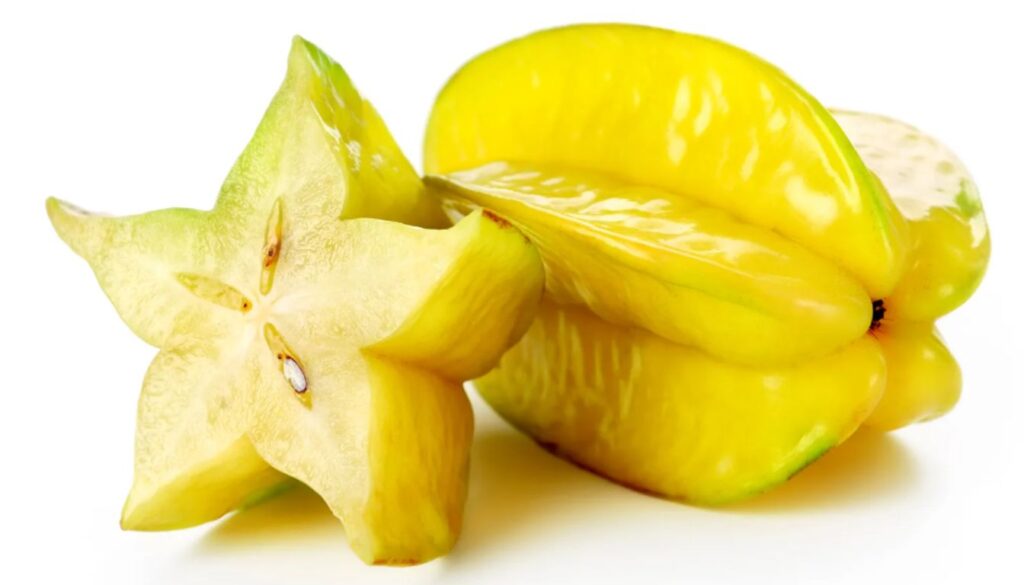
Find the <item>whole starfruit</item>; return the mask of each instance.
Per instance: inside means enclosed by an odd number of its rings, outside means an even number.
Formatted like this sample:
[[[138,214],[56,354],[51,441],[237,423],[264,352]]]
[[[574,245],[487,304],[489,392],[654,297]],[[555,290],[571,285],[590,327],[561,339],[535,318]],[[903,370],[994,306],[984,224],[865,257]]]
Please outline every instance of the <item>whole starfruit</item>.
[[[466,64],[444,87],[431,113],[425,143],[426,178],[455,218],[477,207],[497,211],[528,235],[540,250],[548,275],[541,313],[522,341],[503,357],[498,368],[475,382],[484,398],[509,421],[564,456],[628,486],[698,503],[727,503],[762,491],[783,481],[865,424],[888,429],[941,415],[956,403],[960,389],[960,370],[933,326],[935,319],[962,304],[978,285],[988,260],[989,237],[977,191],[965,168],[946,147],[906,124],[878,116],[828,110],[777,68],[738,48],[704,37],[630,25],[581,25],[539,32],[490,50]]]

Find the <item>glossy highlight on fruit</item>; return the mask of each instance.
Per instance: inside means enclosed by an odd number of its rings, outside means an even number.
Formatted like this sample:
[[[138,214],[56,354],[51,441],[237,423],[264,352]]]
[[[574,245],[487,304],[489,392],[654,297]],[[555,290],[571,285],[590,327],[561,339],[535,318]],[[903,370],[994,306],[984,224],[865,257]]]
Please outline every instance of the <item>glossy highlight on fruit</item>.
[[[427,184],[512,218],[544,253],[549,275],[547,286],[549,300],[566,305],[583,305],[610,322],[641,327],[674,342],[701,349],[721,359],[752,365],[772,364],[828,355],[862,335],[871,323],[872,301],[862,286],[839,267],[774,232],[742,222],[722,210],[667,191],[632,185],[605,175],[548,165],[498,162],[441,177],[427,177]]]
[[[831,355],[790,366],[744,367],[718,360],[701,351],[675,344],[641,329],[610,324],[584,309],[545,302],[534,325],[521,342],[506,353],[497,369],[474,382],[479,391],[500,414],[545,445],[628,486],[705,504],[725,503],[752,496],[782,482],[853,433],[878,402],[885,388],[885,362],[877,341],[867,335]]]
[[[977,188],[966,168],[951,150],[934,138],[907,124],[884,116],[836,110],[835,116],[863,156],[869,167],[888,188],[900,212],[907,218],[911,239],[908,265],[896,288],[884,301],[884,315],[871,331],[879,340],[886,356],[888,379],[886,394],[865,424],[884,430],[892,430],[912,423],[934,419],[952,409],[961,394],[961,370],[934,326],[934,321],[964,303],[981,283],[990,255],[990,236]]]
[[[904,268],[906,227],[836,122],[813,97],[773,66],[744,51],[712,39],[654,28],[626,25],[579,25],[537,32],[477,56],[452,77],[439,96],[430,117],[424,147],[424,165],[426,173],[449,173],[496,161],[535,162],[612,175],[626,183],[661,189],[717,207],[747,223],[774,230],[845,268],[861,282],[874,299],[889,293]]]
[[[868,114],[828,111],[776,68],[743,51],[703,37],[630,25],[580,25],[536,33],[488,51],[463,67],[440,92],[428,125],[424,156],[428,182],[455,218],[479,208],[495,210],[537,243],[548,275],[542,311],[525,338],[475,385],[499,413],[546,445],[586,467],[639,489],[698,503],[715,504],[738,500],[778,484],[865,424],[887,429],[939,416],[954,405],[960,391],[960,372],[931,322],[963,302],[977,286],[988,260],[988,235],[976,189],[960,162],[937,141],[903,123]]]
[[[261,497],[294,478],[313,488],[344,524],[352,549],[367,563],[404,564],[423,562],[449,551],[459,534],[473,422],[461,381],[484,374],[527,329],[543,288],[543,270],[538,253],[520,232],[489,212],[475,212],[450,229],[424,229],[384,219],[434,226],[447,223],[373,109],[359,95],[342,69],[306,40],[294,40],[287,76],[252,140],[229,175],[213,210],[168,209],[129,217],[102,217],[51,198],[46,207],[57,233],[89,263],[121,317],[136,334],[160,350],[146,374],[138,410],[134,482],[123,511],[122,527],[137,530],[175,529],[210,521]]]

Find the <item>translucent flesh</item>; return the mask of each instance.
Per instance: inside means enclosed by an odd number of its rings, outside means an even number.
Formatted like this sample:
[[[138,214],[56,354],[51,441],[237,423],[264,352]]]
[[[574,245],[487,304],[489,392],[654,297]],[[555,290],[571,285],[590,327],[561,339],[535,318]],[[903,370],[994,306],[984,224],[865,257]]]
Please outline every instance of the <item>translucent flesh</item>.
[[[625,184],[603,175],[540,164],[526,166],[495,162],[476,169],[427,179],[455,207],[481,207],[497,211],[526,233],[543,254],[549,276],[545,285],[550,299],[563,304],[583,305],[610,322],[641,327],[674,342],[701,349],[726,361],[758,365],[788,363],[830,354],[865,333],[871,321],[871,300],[859,283],[829,262],[769,230],[747,224],[718,209],[664,191]]]
[[[424,561],[448,551],[459,532],[472,416],[460,382],[491,367],[508,344],[514,343],[529,321],[542,289],[543,270],[537,253],[518,231],[496,216],[478,212],[448,230],[431,230],[374,219],[345,219],[352,209],[423,223],[445,222],[437,205],[424,199],[419,181],[394,147],[337,66],[300,38],[293,47],[288,78],[228,180],[214,211],[170,210],[124,218],[96,216],[51,199],[46,206],[58,234],[90,263],[121,316],[141,337],[161,348],[146,378],[139,407],[135,479],[121,522],[128,529],[174,529],[214,519],[293,476],[313,487],[344,522],[354,550],[367,562],[404,564]],[[378,168],[404,176],[377,176],[335,148],[338,140],[363,145],[351,151],[383,157]],[[326,125],[315,101],[331,100],[335,120]],[[475,323],[475,327],[445,328],[446,323]],[[402,192],[380,192],[376,180]],[[304,383],[296,387],[295,367]]]
[[[439,95],[431,115],[425,142],[425,172],[439,174],[473,168],[494,161],[548,164],[610,174],[627,183],[651,187],[686,196],[734,214],[740,220],[775,231],[835,262],[860,280],[874,299],[890,293],[903,269],[906,236],[903,222],[828,112],[778,69],[739,49],[705,38],[652,28],[626,25],[583,25],[543,31],[506,44],[478,56],[456,73]]]
[[[743,367],[717,360],[701,352],[675,344],[640,329],[614,326],[582,309],[562,307],[545,300],[535,323],[520,342],[503,356],[497,369],[475,382],[481,394],[510,422],[574,461],[631,487],[701,504],[719,504],[747,497],[781,482],[852,433],[869,414],[885,388],[885,363],[876,340],[864,336],[835,354],[789,367]]]

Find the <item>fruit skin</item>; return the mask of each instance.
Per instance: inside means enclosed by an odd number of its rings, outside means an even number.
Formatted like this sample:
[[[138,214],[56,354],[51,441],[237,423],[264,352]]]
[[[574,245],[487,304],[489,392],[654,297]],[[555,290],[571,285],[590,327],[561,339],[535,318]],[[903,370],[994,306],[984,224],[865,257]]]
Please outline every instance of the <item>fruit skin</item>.
[[[427,178],[428,185],[458,201],[493,210],[512,219],[541,250],[548,268],[547,297],[560,304],[585,306],[608,322],[644,328],[673,342],[697,348],[726,361],[756,366],[788,364],[831,354],[863,334],[871,323],[872,303],[864,288],[844,271],[802,247],[770,231],[740,221],[717,209],[665,191],[628,185],[603,175],[535,164],[492,163],[472,170]]]
[[[712,39],[643,26],[604,24],[571,26],[537,32],[485,52],[462,67],[439,93],[429,120],[424,145],[424,172],[441,175],[497,161],[549,164],[612,175],[624,182],[671,191],[726,210],[745,222],[775,231],[844,267],[863,284],[873,299],[889,294],[903,270],[906,250],[906,226],[827,110],[777,68],[744,51]]]
[[[885,387],[886,365],[876,340],[863,336],[835,354],[795,366],[743,367],[718,360],[700,351],[674,344],[643,330],[612,325],[583,309],[560,306],[546,300],[536,321],[522,341],[505,354],[496,369],[474,382],[481,395],[507,420],[547,446],[587,468],[628,486],[682,500],[704,504],[721,504],[752,496],[780,483],[854,432],[875,406]]]
[[[378,218],[426,227],[445,227],[449,224],[435,201],[423,195],[423,186],[416,173],[397,145],[375,108],[361,96],[343,68],[309,41],[297,36],[293,40],[286,77],[264,116],[252,140],[227,177],[217,201],[216,211],[232,213],[247,207],[262,207],[276,187],[267,183],[281,177],[267,174],[266,169],[280,164],[291,165],[296,172],[316,171],[318,178],[338,184],[337,196],[342,198],[340,218]],[[317,141],[316,145],[304,145],[337,162],[332,167],[315,168],[292,156],[304,149],[297,144],[277,137],[288,136],[300,141]],[[288,128],[299,124],[310,127],[308,134],[297,133]]]
[[[883,399],[864,424],[882,430],[894,430],[915,422],[927,421],[942,415],[952,409],[960,398],[962,379],[960,368],[932,323],[896,322],[880,328],[873,334],[880,344],[884,353],[888,379],[886,384],[887,390]]]
[[[521,336],[535,311],[544,284],[540,255],[522,235],[494,213],[476,212],[447,230],[426,229],[373,218],[348,219],[350,213],[378,214],[425,224],[446,223],[370,106],[360,99],[342,70],[312,45],[297,38],[289,60],[289,73],[251,142],[231,172],[213,211],[174,209],[127,217],[100,216],[50,198],[46,209],[57,232],[91,267],[122,318],[139,336],[161,349],[148,370],[139,403],[134,480],[121,517],[125,529],[158,530],[181,528],[212,520],[298,479],[312,487],[343,522],[353,550],[367,563],[412,564],[446,553],[458,538],[465,494],[472,413],[461,382],[494,366],[501,353]],[[353,153],[369,156],[369,167]]]
[[[978,287],[986,270],[991,250],[990,236],[978,190],[966,167],[948,147],[909,124],[884,116],[834,109],[836,119],[861,153],[869,167],[887,187],[896,205],[907,220],[910,232],[909,262],[895,290],[886,297],[887,315],[892,319],[927,322],[949,313],[968,299]]]
[[[934,325],[935,320],[960,306],[978,287],[987,267],[991,249],[990,236],[978,190],[967,169],[951,150],[934,138],[903,122],[884,116],[836,110],[835,117],[863,155],[870,168],[888,188],[910,228],[911,250],[906,271],[896,288],[885,300],[886,315],[872,331],[883,347],[889,368],[890,383],[876,410],[864,424],[884,430],[893,430],[912,423],[934,419],[952,409],[959,399],[962,380],[960,369]]]
[[[662,88],[633,79],[655,65],[636,54],[676,52],[679,43],[700,44],[700,38],[626,26],[583,26],[538,33],[491,51],[464,67],[441,93],[428,127],[425,156],[428,179],[454,216],[477,207],[497,209],[537,241],[549,273],[545,307],[527,335],[477,387],[498,412],[543,443],[584,466],[636,488],[703,504],[720,504],[748,496],[774,485],[864,424],[889,429],[942,415],[956,403],[960,387],[959,369],[934,330],[932,320],[961,303],[976,288],[988,259],[988,235],[976,189],[960,163],[935,140],[904,124],[870,115],[839,112],[828,128],[845,127],[864,160],[840,147],[850,167],[867,176],[892,222],[896,263],[881,255],[882,273],[854,270],[857,264],[773,222],[775,207],[756,219],[734,209],[735,197],[761,210],[763,196],[734,188],[744,183],[729,179],[703,194],[678,188],[704,167],[677,168],[678,176],[663,174],[664,132],[652,130],[665,120],[649,113],[664,112],[641,91],[644,112],[619,89]],[[670,328],[677,306],[646,302],[659,297],[648,293],[678,282],[669,268],[685,264],[639,253],[637,241],[666,243],[665,234],[688,234],[658,253],[695,257],[692,241],[765,242],[763,232],[696,221],[677,210],[687,197],[732,211],[742,221],[777,231],[851,272],[872,295],[883,292],[876,320],[846,340],[834,335],[834,354],[822,357],[801,348],[782,358],[770,344],[786,346],[790,339],[768,334],[760,341],[767,349],[758,356],[746,330],[728,316],[710,337],[704,325],[728,309],[702,301],[691,339]],[[757,288],[762,272],[771,283],[775,266],[748,262],[740,276],[751,281],[742,286],[693,265],[680,268],[698,283],[716,283],[710,296],[731,301]],[[876,227],[862,225],[829,245],[877,250]],[[730,87],[737,70],[755,74],[740,83],[752,83],[778,72],[727,63],[715,78],[721,87]],[[822,399],[850,383],[871,396],[852,403]],[[794,280],[794,298],[819,296],[813,275]],[[641,274],[624,275],[608,269],[628,257],[649,267]],[[696,73],[683,66],[651,80],[699,78],[707,63],[700,60]],[[727,143],[743,135],[743,125],[726,126],[717,140]],[[743,174],[741,152],[716,167]],[[843,358],[855,346],[874,355],[874,361]],[[703,251],[705,259],[734,252],[735,244]],[[766,414],[743,406],[773,402],[780,406]],[[610,78],[592,95],[586,81]],[[737,445],[755,454],[736,463]],[[630,58],[636,66],[623,76],[619,65]],[[636,303],[623,309],[614,300],[632,296]],[[921,152],[905,148],[905,140],[928,147]],[[734,475],[715,475],[718,464]],[[826,111],[815,109],[817,118],[831,119]],[[823,395],[800,390],[815,385]],[[719,428],[735,429],[738,440]],[[780,369],[794,373],[777,379]]]

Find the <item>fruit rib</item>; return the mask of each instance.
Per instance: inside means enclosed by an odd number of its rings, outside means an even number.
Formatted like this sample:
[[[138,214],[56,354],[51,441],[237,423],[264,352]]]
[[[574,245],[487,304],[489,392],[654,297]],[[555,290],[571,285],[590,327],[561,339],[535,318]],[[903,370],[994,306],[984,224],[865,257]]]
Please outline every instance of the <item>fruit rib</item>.
[[[424,196],[422,183],[391,137],[375,110],[360,96],[342,68],[309,42],[296,36],[289,55],[288,73],[250,142],[226,178],[214,210],[169,209],[139,216],[114,218],[90,213],[54,199],[47,201],[47,211],[58,234],[91,265],[100,284],[127,325],[147,343],[160,347],[179,321],[197,322],[209,318],[209,310],[179,284],[179,273],[218,274],[222,282],[248,282],[255,266],[232,264],[228,259],[234,252],[264,238],[267,209],[284,194],[293,204],[288,221],[315,219],[321,211],[319,203],[328,195],[337,203],[329,208],[338,217],[376,217],[426,227],[441,227],[449,224],[435,199]]]
[[[577,462],[619,482],[670,497],[703,504],[721,504],[750,496],[781,482],[852,433],[868,415],[884,390],[885,364],[875,340],[864,336],[836,354],[790,367],[743,367],[720,361],[701,352],[676,345],[643,330],[613,326],[582,309],[563,307],[545,300],[537,320],[521,342],[503,356],[498,367],[475,383],[480,392],[501,415],[542,443]]]
[[[546,301],[530,332],[478,386],[490,404],[517,426],[581,464],[639,488],[702,503],[736,500],[778,482],[864,423],[885,389],[872,424],[887,428],[939,415],[954,404],[960,388],[956,366],[929,322],[964,301],[980,280],[988,254],[987,232],[973,185],[954,156],[929,138],[921,151],[905,154],[902,141],[916,130],[856,114],[837,113],[875,173],[870,170],[832,116],[777,69],[742,51],[699,37],[628,25],[586,25],[541,32],[493,49],[465,65],[440,92],[425,139],[425,171],[455,217],[476,206],[499,210],[538,242],[548,273]],[[836,293],[859,289],[876,301],[868,320]],[[769,327],[735,317],[756,306],[789,327]],[[737,241],[772,251],[747,264],[735,254]],[[898,181],[908,167],[925,181],[916,191]],[[831,305],[849,317],[834,321],[809,317]],[[671,289],[689,276],[697,297]],[[930,175],[937,170],[957,179],[954,190]],[[718,222],[690,201],[721,210]],[[798,257],[808,272],[784,268]],[[729,259],[707,268],[716,251]],[[885,191],[890,182],[898,194],[895,204]],[[819,307],[798,306],[811,298]]]
[[[951,150],[934,138],[903,122],[884,116],[847,111],[833,111],[834,115],[869,167],[887,188],[899,210],[907,219],[910,230],[910,248],[906,270],[894,291],[885,298],[890,318],[918,321],[930,321],[953,310],[967,300],[978,286],[986,269],[990,253],[990,238],[978,190],[967,169]]]
[[[938,417],[952,409],[960,396],[961,378],[959,367],[934,327],[934,320],[961,305],[976,289],[985,271],[990,253],[990,238],[978,191],[967,170],[952,151],[934,138],[907,124],[884,116],[837,110],[835,116],[873,171],[886,186],[910,227],[911,245],[906,272],[891,295],[885,299],[885,316],[872,331],[880,343],[886,358],[889,379],[883,399],[865,424],[883,430],[889,430]]]
[[[183,322],[152,363],[147,373],[139,402],[135,452],[134,482],[122,512],[121,526],[133,530],[165,530],[189,527],[217,518],[237,508],[253,494],[286,481],[286,477],[269,466],[256,452],[246,434],[245,410],[248,402],[242,380],[234,375],[258,356],[252,351],[236,351],[245,344],[241,339],[222,337],[220,333],[238,328],[237,315],[219,310],[211,319],[195,322]]]
[[[508,345],[516,341],[530,318],[542,288],[543,273],[537,253],[519,233],[479,211],[449,230],[435,231],[370,220],[350,220],[334,224],[337,233],[317,235],[346,245],[317,264],[282,253],[279,273],[282,313],[275,323],[303,362],[310,382],[311,408],[287,391],[268,353],[264,357],[263,378],[278,385],[277,391],[267,391],[254,415],[249,436],[257,450],[273,467],[311,486],[343,521],[353,549],[369,561],[400,565],[435,556],[451,548],[458,534],[473,413],[460,387],[466,375],[488,370]],[[448,328],[439,327],[438,317],[474,325]],[[313,254],[324,254],[299,242],[295,247]],[[352,285],[353,274],[362,279],[358,287]],[[473,356],[461,361],[469,345]],[[395,462],[412,460],[417,464],[400,465]]]
[[[880,430],[892,430],[917,422],[927,421],[938,417],[952,409],[960,397],[962,378],[957,362],[943,342],[936,328],[930,323],[894,322],[879,328],[874,334],[882,349],[886,364],[887,377],[885,394],[865,424]]]
[[[861,286],[842,270],[775,233],[739,221],[717,209],[671,193],[628,185],[597,174],[573,171],[538,163],[526,167],[505,163],[494,163],[471,170],[427,178],[428,185],[462,205],[496,210],[529,235],[546,259],[548,297],[561,304],[584,305],[609,322],[641,327],[674,342],[695,347],[727,361],[750,364],[779,364],[830,354],[865,333],[871,321],[871,300]]]
[[[379,218],[427,227],[443,227],[449,225],[435,203],[422,194],[423,187],[416,173],[397,145],[375,108],[361,96],[343,68],[311,43],[299,37],[294,37],[286,77],[262,119],[253,139],[239,158],[223,184],[217,203],[218,211],[234,214],[245,208],[263,209],[283,191],[299,189],[295,196],[315,198],[322,193],[330,193],[341,201],[340,218]]]
[[[651,28],[625,25],[583,25],[543,31],[506,44],[477,57],[456,73],[439,95],[430,118],[425,141],[425,172],[439,174],[473,168],[490,162],[543,163],[597,173],[607,173],[624,182],[685,195],[732,213],[740,220],[775,231],[826,257],[854,275],[875,299],[890,293],[903,268],[906,233],[902,220],[828,112],[778,69],[739,49],[706,38]]]

